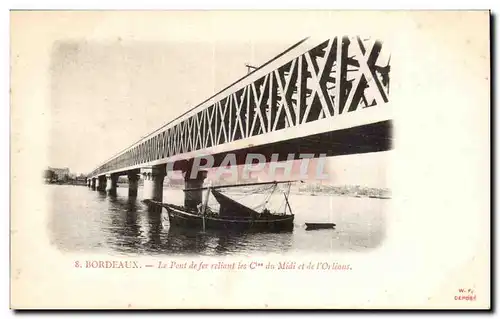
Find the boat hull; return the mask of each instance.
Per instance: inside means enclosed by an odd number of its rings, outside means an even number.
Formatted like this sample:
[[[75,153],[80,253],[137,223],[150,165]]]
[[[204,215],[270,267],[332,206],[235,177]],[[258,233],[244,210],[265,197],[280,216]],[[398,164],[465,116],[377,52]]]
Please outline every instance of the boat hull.
[[[336,225],[333,223],[306,223],[306,230],[310,230],[325,229],[331,229],[335,227]]]
[[[185,211],[181,207],[177,207],[172,205],[164,204],[163,206],[167,209],[170,225],[172,227],[179,227],[203,230],[203,223],[205,223],[205,229],[232,232],[240,232],[244,231],[253,232],[288,232],[293,231],[294,223],[293,225],[294,215],[285,215],[281,216],[277,215],[272,215],[265,218],[236,218],[209,216],[205,216],[205,221],[203,221],[203,217],[199,215]]]

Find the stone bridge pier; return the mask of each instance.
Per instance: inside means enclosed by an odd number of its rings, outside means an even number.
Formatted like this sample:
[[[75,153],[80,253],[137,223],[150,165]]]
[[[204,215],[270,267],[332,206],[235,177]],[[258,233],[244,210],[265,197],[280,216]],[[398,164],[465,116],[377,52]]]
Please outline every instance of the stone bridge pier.
[[[97,191],[104,192],[106,190],[106,186],[107,180],[105,175],[100,175],[102,176],[98,176],[97,181],[97,188],[96,186]]]
[[[132,198],[138,196],[139,179],[143,178],[143,190],[142,199],[163,202],[163,186],[164,180],[167,174],[166,165],[156,165],[127,171],[119,172],[88,178],[87,183],[90,188],[101,192],[105,192],[110,195],[117,195],[118,180],[119,176],[127,174],[128,182],[128,196]],[[184,205],[189,208],[196,209],[198,205],[202,203],[203,199],[203,190],[197,188],[202,188],[207,175],[207,171],[199,171],[195,174],[191,174],[191,168],[184,170],[184,189],[196,189],[184,192]]]
[[[195,176],[191,176],[191,171],[186,171],[184,174],[185,190],[194,189],[203,187],[203,183],[207,176],[207,171],[198,171]],[[198,190],[186,191],[184,193],[184,207],[196,209],[198,205],[202,203],[203,197],[203,190],[199,189]]]
[[[110,174],[106,175],[106,189],[105,187],[106,192],[110,195],[116,195],[117,191],[117,185],[119,174]]]
[[[166,165],[159,165],[143,168],[141,168],[141,174],[143,178],[143,200],[152,200],[162,202],[163,200],[163,185],[164,179],[166,175]]]
[[[133,170],[127,172],[128,184],[128,196],[131,197],[137,197],[138,191],[138,187],[139,183],[138,182],[140,179],[140,170]]]

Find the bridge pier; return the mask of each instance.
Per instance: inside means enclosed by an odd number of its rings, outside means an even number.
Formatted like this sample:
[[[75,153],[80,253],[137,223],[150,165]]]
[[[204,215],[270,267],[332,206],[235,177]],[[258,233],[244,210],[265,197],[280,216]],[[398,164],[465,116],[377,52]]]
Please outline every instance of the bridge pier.
[[[140,174],[139,176],[136,172],[128,172],[127,176],[128,178],[128,196],[131,197],[136,197],[138,192],[138,182],[140,178]]]
[[[185,197],[184,202],[184,206],[187,208],[197,209],[197,206],[202,203],[203,199],[203,190],[195,190],[193,191],[185,191],[184,194]],[[191,178],[191,172],[186,172],[184,177],[185,185],[185,189],[201,188],[205,179],[207,176],[207,171],[198,171],[196,178]]]
[[[97,187],[95,188],[99,191],[103,191],[102,192],[106,190],[106,186],[107,180],[105,175],[100,175],[102,176],[98,176],[97,181]]]
[[[96,190],[96,178],[92,178],[91,181],[91,186],[92,190]]]
[[[166,165],[159,165],[146,168],[142,168],[141,171],[144,180],[143,191],[143,200],[152,200],[162,202],[163,198],[163,182],[166,175]]]
[[[117,184],[119,175],[115,174],[110,174],[106,175],[106,177],[107,182],[106,183],[106,189],[105,187],[106,192],[110,195],[116,195],[117,189]]]

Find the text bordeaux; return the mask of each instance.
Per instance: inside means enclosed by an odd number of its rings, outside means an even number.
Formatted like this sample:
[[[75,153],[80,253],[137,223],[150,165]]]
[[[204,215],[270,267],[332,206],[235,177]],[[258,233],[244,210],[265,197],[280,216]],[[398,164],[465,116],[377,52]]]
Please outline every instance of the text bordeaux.
[[[140,265],[135,261],[113,261],[93,260],[87,260],[84,267],[87,268],[109,268],[113,269],[118,268],[140,268]]]

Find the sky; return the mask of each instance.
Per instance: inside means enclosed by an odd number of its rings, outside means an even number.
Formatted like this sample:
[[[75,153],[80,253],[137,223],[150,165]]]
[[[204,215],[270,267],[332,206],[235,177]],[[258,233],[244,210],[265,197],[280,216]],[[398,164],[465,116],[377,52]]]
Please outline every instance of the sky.
[[[261,43],[240,41],[236,42],[193,41],[177,42],[145,42],[117,37],[105,40],[65,39],[54,43],[51,62],[51,121],[49,153],[51,167],[69,167],[73,173],[87,173],[115,154],[207,98],[246,74],[245,63],[259,66],[294,43],[267,42]],[[341,156],[328,159],[328,169],[332,174],[332,184],[354,184],[385,188],[389,152],[359,155]]]

